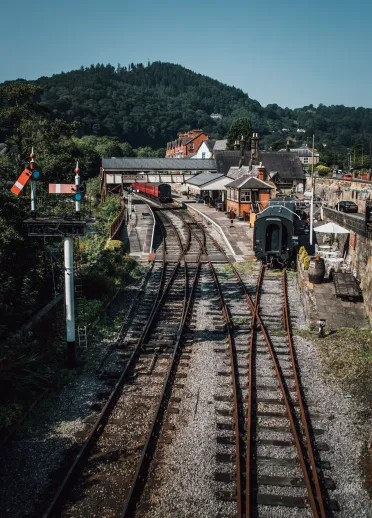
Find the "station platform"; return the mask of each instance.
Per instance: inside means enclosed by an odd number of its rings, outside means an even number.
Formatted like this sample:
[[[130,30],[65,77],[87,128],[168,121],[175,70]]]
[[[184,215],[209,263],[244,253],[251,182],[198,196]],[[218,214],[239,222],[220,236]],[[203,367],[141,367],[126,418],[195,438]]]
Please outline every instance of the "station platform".
[[[213,226],[216,231],[221,235],[235,260],[240,261],[255,257],[253,250],[253,230],[247,222],[229,219],[224,212],[219,211],[203,203],[196,203],[195,200],[191,200],[184,196],[179,196],[174,198],[177,202],[185,204],[193,215],[197,215],[205,221]]]
[[[128,211],[126,222],[123,226],[120,237],[123,242],[126,253],[132,257],[142,260],[148,260],[148,257],[151,252],[151,246],[154,222],[152,214],[145,202],[137,198],[133,198],[132,203]]]

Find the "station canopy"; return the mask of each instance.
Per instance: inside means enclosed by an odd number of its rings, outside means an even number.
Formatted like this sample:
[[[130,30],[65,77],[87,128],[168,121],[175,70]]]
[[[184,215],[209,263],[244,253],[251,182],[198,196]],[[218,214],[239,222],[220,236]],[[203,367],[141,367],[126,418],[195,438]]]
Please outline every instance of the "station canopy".
[[[186,159],[158,158],[148,158],[128,157],[116,158],[114,157],[108,158],[102,157],[102,169],[106,172],[122,172],[126,171],[131,172],[173,171],[177,172],[192,171],[216,171],[216,162],[212,159]]]

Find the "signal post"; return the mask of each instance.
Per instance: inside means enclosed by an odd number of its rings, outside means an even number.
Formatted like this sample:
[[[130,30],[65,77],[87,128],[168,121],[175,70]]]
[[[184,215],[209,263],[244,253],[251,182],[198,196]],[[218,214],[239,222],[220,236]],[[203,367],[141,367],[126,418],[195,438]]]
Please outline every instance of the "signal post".
[[[80,184],[80,178],[78,164],[76,164],[75,173],[75,184],[49,184],[49,194],[72,194],[75,202],[75,219],[73,215],[62,218],[56,217],[36,218],[36,182],[40,176],[40,172],[35,163],[35,159],[36,155],[32,149],[30,157],[30,163],[25,168],[11,189],[14,194],[18,196],[31,178],[31,218],[24,221],[28,228],[28,236],[59,237],[64,237],[65,300],[66,318],[66,339],[67,345],[66,358],[67,368],[74,368],[76,365],[76,341],[75,318],[74,289],[73,237],[85,235],[86,222],[80,219],[80,203],[84,198],[86,190],[85,184]]]

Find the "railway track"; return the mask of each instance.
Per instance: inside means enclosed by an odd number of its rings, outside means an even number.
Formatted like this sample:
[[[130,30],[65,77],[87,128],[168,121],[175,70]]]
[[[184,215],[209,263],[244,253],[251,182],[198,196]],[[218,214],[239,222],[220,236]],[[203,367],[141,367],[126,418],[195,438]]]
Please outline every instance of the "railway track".
[[[309,411],[303,397],[293,346],[286,288],[286,274],[272,276],[261,269],[255,294],[249,293],[243,280],[223,249],[184,209],[164,208],[153,210],[163,236],[161,252],[163,261],[157,272],[158,286],[137,316],[123,344],[125,365],[81,450],[43,516],[116,516],[125,517],[146,515],[146,502],[151,502],[151,487],[146,484],[152,468],[158,445],[171,443],[173,431],[178,427],[177,415],[191,354],[199,336],[196,332],[197,308],[202,287],[207,288],[209,296],[207,313],[212,314],[215,345],[213,350],[220,380],[216,386],[214,396],[217,416],[214,448],[216,455],[214,489],[220,516],[283,516],[281,509],[287,508],[290,516],[328,516],[334,506],[327,496],[326,488],[332,489],[333,483],[319,474],[324,467],[319,458],[320,444],[315,448],[315,436],[322,431],[312,428]],[[227,266],[216,268],[211,257],[221,258]]]

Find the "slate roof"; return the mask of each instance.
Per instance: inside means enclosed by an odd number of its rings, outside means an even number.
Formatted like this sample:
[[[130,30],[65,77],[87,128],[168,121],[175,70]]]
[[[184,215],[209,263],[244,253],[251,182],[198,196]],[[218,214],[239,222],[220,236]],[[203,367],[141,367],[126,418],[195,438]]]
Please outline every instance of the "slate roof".
[[[237,167],[239,164],[241,158],[241,154],[240,150],[233,150],[217,151],[214,148],[215,160],[216,162],[217,172],[227,175],[231,167]],[[251,153],[248,149],[245,151],[244,162],[242,165],[248,166],[250,161]]]
[[[228,177],[232,179],[236,179],[241,178],[241,177],[246,175],[253,176],[258,176],[258,172],[255,168],[254,166],[252,170],[250,170],[248,166],[243,166],[241,167],[231,167],[228,173]]]
[[[216,140],[215,143],[214,147],[214,151],[222,151],[226,150],[227,143],[227,139],[222,139],[224,140]]]
[[[214,146],[216,142],[216,140],[212,140],[213,139],[209,140],[204,140],[201,145],[202,145],[204,142],[210,152],[212,153],[214,148]]]
[[[102,167],[105,171],[114,170],[118,172],[123,171],[185,171],[183,170],[196,171],[200,170],[207,171],[216,171],[216,164],[214,159],[196,159],[187,158],[183,159],[167,158],[137,158],[139,157],[108,158],[102,157]]]
[[[277,171],[281,180],[305,179],[305,174],[301,163],[297,154],[295,153],[267,152],[259,152],[259,158],[258,160],[262,162],[268,174],[273,171]]]
[[[244,176],[244,177],[239,178],[226,185],[227,188],[250,189],[270,189],[274,188],[265,182],[256,178]]]
[[[189,185],[201,186],[224,176],[223,174],[215,173],[209,173],[205,172],[207,173],[203,173],[196,175],[185,182],[186,183],[191,184]]]

